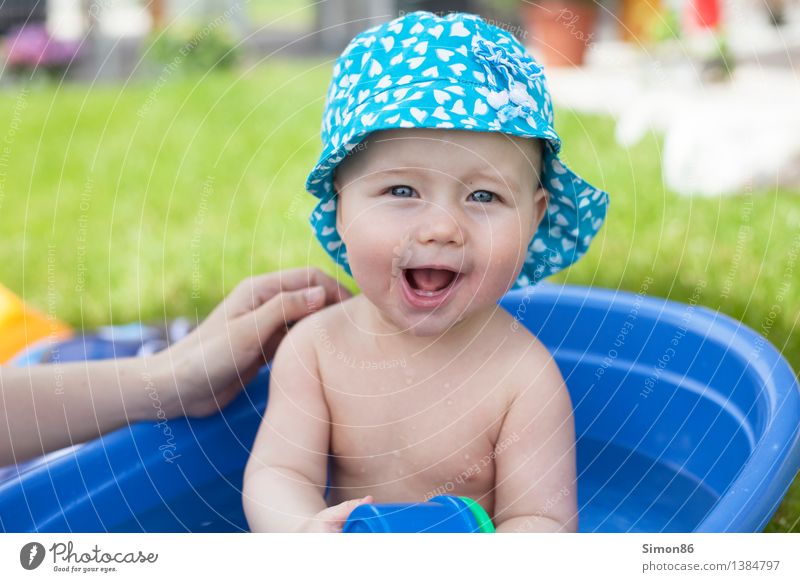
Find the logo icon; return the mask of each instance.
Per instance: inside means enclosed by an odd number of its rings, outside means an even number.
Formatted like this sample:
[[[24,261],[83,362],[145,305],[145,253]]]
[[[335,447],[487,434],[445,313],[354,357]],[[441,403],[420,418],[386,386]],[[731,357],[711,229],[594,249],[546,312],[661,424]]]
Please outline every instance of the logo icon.
[[[45,549],[43,545],[37,542],[29,542],[23,546],[20,552],[20,562],[23,568],[27,570],[33,570],[40,566],[45,557]]]

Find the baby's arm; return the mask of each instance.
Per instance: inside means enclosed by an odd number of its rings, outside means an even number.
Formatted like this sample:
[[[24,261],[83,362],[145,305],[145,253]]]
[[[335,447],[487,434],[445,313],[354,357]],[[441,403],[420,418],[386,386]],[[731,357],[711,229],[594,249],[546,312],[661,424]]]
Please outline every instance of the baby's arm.
[[[267,410],[257,435],[244,477],[244,509],[251,530],[267,532],[322,531],[339,531],[351,510],[369,499],[349,501],[327,509],[324,497],[327,474],[327,463],[329,446],[330,418],[318,369],[312,334],[313,330],[308,319],[297,324],[280,345],[271,368],[270,390]]]
[[[498,532],[577,532],[576,471],[574,426],[571,401],[559,369],[546,348],[537,340],[515,367],[512,373],[516,394],[503,422],[496,446],[496,484],[494,517]]]

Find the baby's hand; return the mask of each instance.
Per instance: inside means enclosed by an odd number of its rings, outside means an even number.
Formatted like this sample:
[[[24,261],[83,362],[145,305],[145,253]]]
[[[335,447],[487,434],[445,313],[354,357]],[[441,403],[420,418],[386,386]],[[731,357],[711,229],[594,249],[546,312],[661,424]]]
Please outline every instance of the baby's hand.
[[[349,500],[334,506],[325,509],[309,519],[303,527],[298,531],[306,533],[341,533],[344,524],[352,511],[361,504],[372,503],[373,497],[368,495],[363,498]]]

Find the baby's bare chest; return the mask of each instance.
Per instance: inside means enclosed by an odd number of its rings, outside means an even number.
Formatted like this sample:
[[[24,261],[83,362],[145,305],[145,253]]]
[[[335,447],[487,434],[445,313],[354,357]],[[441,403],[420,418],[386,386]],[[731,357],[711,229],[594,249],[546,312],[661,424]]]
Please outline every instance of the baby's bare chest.
[[[491,488],[494,480],[493,450],[508,404],[508,388],[496,372],[460,362],[439,367],[418,365],[403,360],[362,366],[359,359],[349,362],[330,362],[320,367],[331,420],[330,449],[336,461],[340,482],[370,482],[373,486],[384,485],[388,491],[414,490],[417,498],[440,487],[459,489],[466,487]]]

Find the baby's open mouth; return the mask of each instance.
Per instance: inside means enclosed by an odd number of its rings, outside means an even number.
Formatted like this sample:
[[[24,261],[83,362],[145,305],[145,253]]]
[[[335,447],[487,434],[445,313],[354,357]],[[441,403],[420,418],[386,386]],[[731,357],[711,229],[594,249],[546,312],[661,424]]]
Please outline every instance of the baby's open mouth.
[[[410,287],[416,294],[427,297],[432,297],[441,293],[450,287],[454,283],[458,276],[457,272],[448,269],[438,268],[415,268],[404,270],[404,276]]]

